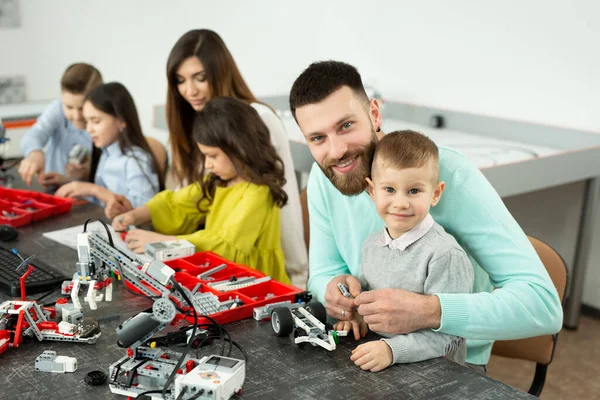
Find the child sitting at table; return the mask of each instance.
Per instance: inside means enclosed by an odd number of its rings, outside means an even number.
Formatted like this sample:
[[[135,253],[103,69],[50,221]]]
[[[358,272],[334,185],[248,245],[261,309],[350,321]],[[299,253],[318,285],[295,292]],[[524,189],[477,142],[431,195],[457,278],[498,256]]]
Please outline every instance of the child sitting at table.
[[[434,142],[422,134],[411,131],[399,131],[385,135],[376,148],[371,171],[371,179],[367,178],[369,194],[376,205],[377,211],[385,223],[385,228],[371,235],[363,242],[360,279],[364,290],[391,288],[402,289],[422,294],[447,293],[471,293],[474,281],[474,271],[468,256],[452,236],[433,220],[428,210],[439,202],[446,183],[439,181],[439,162],[438,149]],[[466,356],[466,344],[462,338],[427,329],[401,335],[387,335],[381,340],[371,341],[356,347],[352,352],[351,360],[363,369],[377,372],[395,363],[411,363],[444,356],[463,364]],[[340,330],[355,330],[355,337],[365,336],[368,327],[356,312],[354,320],[339,322],[334,327]]]
[[[129,230],[126,239],[129,248],[138,253],[144,252],[145,243],[180,239],[188,240],[196,246],[196,251],[212,251],[234,262],[252,267],[281,282],[290,283],[284,264],[284,258],[280,238],[280,208],[287,203],[287,195],[283,189],[285,182],[283,164],[271,143],[269,130],[255,109],[242,101],[229,97],[218,97],[213,99],[197,114],[193,127],[193,135],[201,154],[202,164],[196,182],[176,192],[168,190],[161,192],[144,205],[113,219],[113,227],[118,231],[151,221],[157,233],[139,229]]]
[[[110,218],[145,203],[164,187],[164,184],[157,160],[152,153],[142,131],[134,101],[126,88],[121,83],[113,82],[99,86],[86,96],[83,107],[83,112],[86,122],[87,130],[91,136],[94,146],[101,149],[102,153],[97,163],[92,165],[92,175],[95,183],[76,181],[64,184],[56,192],[56,196],[69,197],[85,197],[104,206],[118,197],[117,207],[111,207]],[[125,196],[126,201],[121,200],[119,195]]]
[[[20,164],[18,172],[27,185],[31,185],[33,177],[37,174],[41,184],[53,184],[54,176],[46,180],[44,173],[54,173],[62,176],[66,173],[71,178],[84,180],[88,178],[89,170],[89,164],[69,162],[69,154],[76,146],[81,148],[82,152],[88,152],[87,162],[91,160],[90,155],[92,148],[91,138],[85,130],[85,122],[82,112],[84,97],[92,90],[102,84],[102,77],[99,71],[91,65],[84,63],[77,63],[69,66],[65,71],[61,79],[61,98],[50,103],[39,117],[31,129],[21,139],[20,147],[24,158]]]

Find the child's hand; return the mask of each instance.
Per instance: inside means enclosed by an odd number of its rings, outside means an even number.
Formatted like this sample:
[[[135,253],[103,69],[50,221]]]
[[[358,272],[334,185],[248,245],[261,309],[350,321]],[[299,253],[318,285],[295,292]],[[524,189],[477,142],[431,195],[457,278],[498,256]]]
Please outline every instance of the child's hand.
[[[136,253],[144,253],[146,244],[150,243],[163,241],[176,240],[176,236],[171,236],[163,235],[158,233],[140,229],[129,230],[126,237],[127,247]]]
[[[334,326],[334,330],[353,332],[355,340],[359,340],[360,338],[365,337],[368,331],[368,325],[363,321],[362,316],[355,312],[353,319],[349,321],[338,321]]]
[[[129,211],[119,215],[114,218],[112,222],[112,226],[114,230],[118,232],[122,232],[127,231],[128,227],[132,225],[136,225],[136,223],[133,212]]]
[[[43,173],[38,176],[38,182],[45,187],[54,186],[58,187],[70,182],[70,179],[66,176],[56,172],[49,172],[47,173]]]
[[[90,174],[91,162],[87,161],[81,163],[67,163],[65,167],[65,175],[72,180],[87,180]],[[89,156],[88,158],[90,161],[91,159]]]
[[[392,364],[393,360],[393,354],[391,349],[385,341],[381,340],[377,340],[365,343],[358,346],[352,351],[351,360],[363,370],[369,370],[372,372],[377,372],[386,368]]]
[[[27,185],[30,186],[32,182],[33,176],[36,174],[43,173],[45,164],[45,154],[41,151],[37,150],[31,152],[28,156],[22,160],[18,168],[18,172]]]
[[[105,212],[106,217],[111,219],[117,216],[128,212],[134,208],[131,203],[125,196],[118,194],[112,193],[112,194],[106,203]],[[115,226],[115,221],[113,221],[113,228],[117,230]],[[128,225],[136,225],[132,223]]]
[[[96,185],[88,182],[73,181],[62,186],[56,191],[55,195],[61,197],[78,197],[93,196],[93,192]]]

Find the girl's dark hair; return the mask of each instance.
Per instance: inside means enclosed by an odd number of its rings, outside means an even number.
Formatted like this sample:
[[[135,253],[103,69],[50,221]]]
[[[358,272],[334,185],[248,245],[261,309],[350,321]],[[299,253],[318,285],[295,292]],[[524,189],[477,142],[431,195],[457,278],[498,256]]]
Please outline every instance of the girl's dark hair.
[[[239,176],[246,181],[259,185],[266,185],[270,188],[275,204],[282,208],[287,202],[288,197],[283,188],[285,183],[283,162],[276,152],[271,142],[269,130],[253,107],[240,100],[230,97],[217,97],[208,102],[204,108],[197,114],[193,127],[193,136],[196,142],[205,146],[220,148],[231,160]],[[203,197],[197,204],[200,209],[205,202],[205,198],[211,205],[216,187],[223,186],[227,183],[214,174],[210,174],[204,179],[200,179]],[[199,152],[201,161],[201,178],[205,172],[205,156]]]
[[[136,107],[132,97],[126,88],[121,83],[115,82],[111,82],[99,86],[86,95],[85,100],[90,102],[96,109],[120,119],[124,122],[126,127],[123,133],[119,135],[118,140],[121,151],[125,152],[135,147],[139,147],[151,157],[153,172],[156,173],[159,179],[159,188],[156,190],[164,190],[164,178],[160,171],[159,165],[144,136],[141,127]],[[92,181],[95,176],[99,157],[97,148],[94,147],[92,155],[92,171],[91,175]],[[148,182],[152,180],[147,176]]]
[[[199,152],[192,136],[192,127],[196,112],[188,102],[183,98],[179,92],[177,80],[177,71],[182,62],[190,57],[196,57],[202,62],[212,97],[229,96],[237,98],[249,104],[258,101],[244,80],[233,57],[222,39],[216,32],[206,29],[190,30],[180,37],[170,52],[167,63],[167,76],[168,84],[166,108],[166,115],[170,138],[174,171],[179,181],[187,180],[189,184],[198,179],[197,165],[199,161]]]

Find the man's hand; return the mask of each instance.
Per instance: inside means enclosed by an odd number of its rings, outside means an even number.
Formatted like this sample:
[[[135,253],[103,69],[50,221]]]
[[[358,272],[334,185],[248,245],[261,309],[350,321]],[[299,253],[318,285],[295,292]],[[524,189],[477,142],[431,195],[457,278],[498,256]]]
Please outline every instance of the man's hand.
[[[328,284],[324,298],[328,315],[341,321],[349,321],[353,319],[355,308],[354,300],[343,296],[338,287],[338,283],[345,284],[348,288],[349,292],[355,297],[359,295],[361,291],[361,287],[360,282],[357,277],[350,275],[341,275],[334,277]]]
[[[38,182],[45,187],[54,186],[59,187],[71,181],[67,176],[66,176],[56,172],[49,172],[40,174],[39,174],[38,178]]]
[[[363,370],[368,370],[372,372],[378,372],[390,366],[393,361],[393,354],[391,349],[385,341],[381,340],[377,340],[365,343],[358,346],[353,350],[350,359]]]
[[[106,203],[105,212],[106,217],[111,219],[117,216],[125,213],[133,209],[131,202],[124,196],[119,194],[112,193],[112,194]],[[113,227],[116,231],[115,222],[113,220]],[[129,225],[134,225],[133,223]]]
[[[355,340],[359,340],[360,338],[365,337],[368,331],[368,325],[364,322],[362,317],[358,313],[354,313],[354,318],[350,321],[339,321],[333,325],[334,329],[338,331],[342,331],[353,332]]]
[[[440,326],[441,316],[441,308],[438,297],[434,295],[422,295],[399,289],[380,289],[360,293],[354,300],[355,305],[358,306],[358,312],[372,331],[393,334],[406,334],[421,329],[429,328],[436,329]]]
[[[62,186],[56,191],[55,195],[61,197],[79,197],[94,196],[94,190],[97,185],[87,182],[74,181],[66,184]]]
[[[129,230],[126,237],[127,247],[131,250],[136,253],[144,253],[146,244],[150,243],[163,241],[176,240],[176,236],[171,236],[163,235],[158,233],[140,229]]]
[[[21,161],[18,171],[19,174],[28,186],[30,186],[34,175],[44,172],[45,161],[45,157],[44,152],[37,150],[31,152],[28,156]]]

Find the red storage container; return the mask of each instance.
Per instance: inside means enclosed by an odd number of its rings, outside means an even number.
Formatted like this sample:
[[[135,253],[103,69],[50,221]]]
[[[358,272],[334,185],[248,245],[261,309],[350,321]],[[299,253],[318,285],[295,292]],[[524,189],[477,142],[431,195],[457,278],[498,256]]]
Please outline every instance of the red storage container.
[[[260,307],[270,303],[285,301],[295,301],[296,296],[305,291],[302,289],[276,281],[272,279],[259,283],[226,291],[220,291],[209,284],[216,282],[225,281],[233,277],[237,278],[252,277],[256,279],[264,278],[265,274],[244,265],[240,265],[227,260],[211,252],[200,252],[188,257],[164,262],[176,271],[175,280],[181,285],[192,291],[198,285],[197,293],[210,293],[216,296],[220,302],[239,301],[244,303],[209,315],[213,319],[222,324],[252,317],[254,307]],[[226,266],[206,279],[200,279],[196,276],[224,263]],[[207,319],[199,318],[198,323],[208,323]],[[194,323],[194,316],[187,316],[189,322]]]
[[[74,200],[54,196],[39,192],[24,190],[0,188],[0,208],[2,211],[0,217],[0,224],[6,224],[18,227],[56,215],[64,213],[70,210]]]

